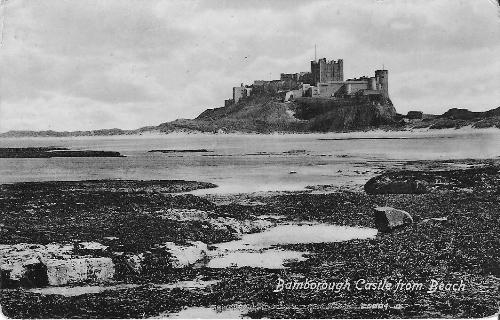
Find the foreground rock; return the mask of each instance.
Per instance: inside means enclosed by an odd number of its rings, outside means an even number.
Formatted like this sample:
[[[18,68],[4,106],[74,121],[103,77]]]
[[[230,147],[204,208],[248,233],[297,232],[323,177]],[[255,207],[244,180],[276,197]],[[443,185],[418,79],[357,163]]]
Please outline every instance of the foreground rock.
[[[129,277],[146,276],[167,270],[187,267],[202,263],[208,258],[209,249],[207,243],[200,241],[193,241],[182,244],[170,241],[155,245],[138,254],[127,252],[112,250],[107,246],[95,241],[88,241],[69,244],[58,244],[52,243],[45,245],[24,243],[9,245],[0,245],[0,269],[1,279],[0,288],[27,287],[60,286],[84,283],[88,284],[108,282],[125,279]],[[189,222],[193,221],[206,223],[210,226],[210,230],[221,230],[231,238],[238,237],[246,233],[259,232],[276,224],[263,219],[253,220],[248,219],[242,220],[226,217],[209,218],[210,212],[192,209],[168,209],[160,214],[161,219],[171,219],[176,221]],[[104,237],[113,243],[119,238],[113,237]],[[113,245],[118,249],[123,246]]]
[[[79,258],[64,260],[51,259],[46,261],[45,263],[47,270],[47,280],[49,285],[54,286],[60,286],[69,284],[86,282],[97,283],[108,282],[112,280],[115,272],[115,267],[111,258],[102,257],[96,258],[92,258]]]
[[[381,232],[387,232],[393,230],[394,228],[401,227],[413,223],[413,219],[408,212],[390,207],[375,207],[374,210],[374,216],[376,228]]]
[[[404,171],[384,173],[369,180],[364,187],[365,191],[370,194],[422,194],[440,191],[460,191],[465,191],[498,192],[500,184],[500,175],[498,167],[486,167],[482,168],[477,168],[460,170],[438,171]]]
[[[22,243],[14,245],[2,245],[0,248],[0,257],[1,288],[22,286],[25,287],[36,287],[49,285],[56,286],[85,282],[90,282],[97,283],[110,281],[113,277],[115,272],[114,264],[111,258],[107,257],[100,257],[84,256],[76,254],[81,247],[103,250],[106,247],[96,243],[85,243],[73,245],[69,244],[65,245],[57,244],[42,245]]]

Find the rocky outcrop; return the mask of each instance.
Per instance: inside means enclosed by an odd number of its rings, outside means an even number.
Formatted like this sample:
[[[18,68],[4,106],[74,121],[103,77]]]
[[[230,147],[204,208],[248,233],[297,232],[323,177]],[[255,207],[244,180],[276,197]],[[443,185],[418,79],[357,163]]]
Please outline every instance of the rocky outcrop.
[[[470,191],[474,190],[484,192],[498,192],[500,183],[500,176],[499,169],[495,167],[484,167],[480,168],[476,168],[460,170],[436,171],[402,171],[385,173],[371,179],[365,184],[364,189],[368,194],[419,194],[443,191]]]
[[[237,103],[226,107],[206,110],[194,120],[184,119],[158,125],[159,132],[170,132],[182,130],[187,131],[203,131],[216,132],[220,129],[224,132],[253,132],[268,133],[277,131],[286,132],[348,131],[371,128],[383,125],[399,125],[398,116],[395,109],[390,100],[379,97],[357,97],[349,99],[316,98],[306,97],[298,98],[293,102],[280,102],[276,96],[256,95],[247,98]]]
[[[365,184],[364,188],[367,193],[372,194],[418,194],[427,193],[429,190],[429,184],[426,180],[422,179],[418,179],[411,175],[405,175],[403,172],[398,174],[384,174],[380,176],[375,177],[371,179]]]
[[[413,223],[413,219],[408,212],[390,207],[375,207],[374,210],[374,217],[376,228],[381,232],[387,232],[399,227],[409,224]]]
[[[321,98],[301,98],[297,100],[295,110],[295,117],[302,120],[309,120],[308,131],[320,131],[324,132],[333,131],[349,131],[394,124],[396,123],[396,111],[390,100],[386,100],[380,99],[371,101],[367,99],[350,99],[336,100]]]

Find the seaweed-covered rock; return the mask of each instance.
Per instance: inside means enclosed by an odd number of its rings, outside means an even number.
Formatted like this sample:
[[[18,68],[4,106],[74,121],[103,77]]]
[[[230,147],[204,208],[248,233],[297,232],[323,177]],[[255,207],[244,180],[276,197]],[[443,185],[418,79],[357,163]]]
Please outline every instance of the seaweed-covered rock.
[[[426,181],[412,177],[406,177],[402,175],[398,177],[387,175],[383,175],[370,179],[365,185],[365,191],[370,194],[418,194],[427,193],[429,189],[429,185]]]
[[[374,216],[376,228],[381,232],[387,232],[395,228],[403,226],[408,224],[413,223],[413,219],[408,212],[390,207],[375,207],[374,210]]]
[[[421,194],[439,191],[452,190],[468,191],[475,190],[479,192],[496,192],[500,183],[500,176],[499,169],[492,166],[487,167],[456,170],[438,171],[408,171],[388,172],[370,179],[364,186],[365,191],[369,194]]]

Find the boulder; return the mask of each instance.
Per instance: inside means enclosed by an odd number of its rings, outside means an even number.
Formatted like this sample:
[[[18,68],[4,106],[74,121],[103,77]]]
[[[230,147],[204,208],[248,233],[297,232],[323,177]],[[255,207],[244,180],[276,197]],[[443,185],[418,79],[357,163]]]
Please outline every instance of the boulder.
[[[115,271],[114,264],[110,258],[100,257],[98,258],[78,258],[65,260],[49,259],[46,261],[48,284],[54,286],[59,286],[73,283],[88,282],[105,282],[109,281],[113,278]]]
[[[408,212],[390,207],[375,207],[374,210],[374,217],[376,228],[381,232],[386,232],[390,231],[395,228],[404,226],[408,224],[413,223],[413,219]]]
[[[407,116],[405,116],[409,119],[422,119],[423,117],[423,112],[421,111],[408,111]]]

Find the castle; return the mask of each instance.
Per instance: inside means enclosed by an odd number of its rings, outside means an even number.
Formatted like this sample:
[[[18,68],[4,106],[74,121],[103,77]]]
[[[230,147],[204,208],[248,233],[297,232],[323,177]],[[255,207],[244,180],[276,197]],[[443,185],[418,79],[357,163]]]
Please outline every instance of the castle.
[[[232,99],[225,100],[225,106],[231,105],[251,95],[260,93],[277,94],[284,102],[291,101],[300,97],[305,97],[335,99],[350,99],[363,96],[369,98],[377,98],[385,100],[389,100],[388,85],[388,70],[376,70],[374,76],[370,77],[365,76],[358,78],[344,80],[343,67],[343,59],[327,61],[326,57],[317,60],[311,61],[310,68],[310,72],[288,73],[281,73],[279,80],[255,80],[252,85],[244,85],[242,84],[238,87],[233,87],[233,95]]]

